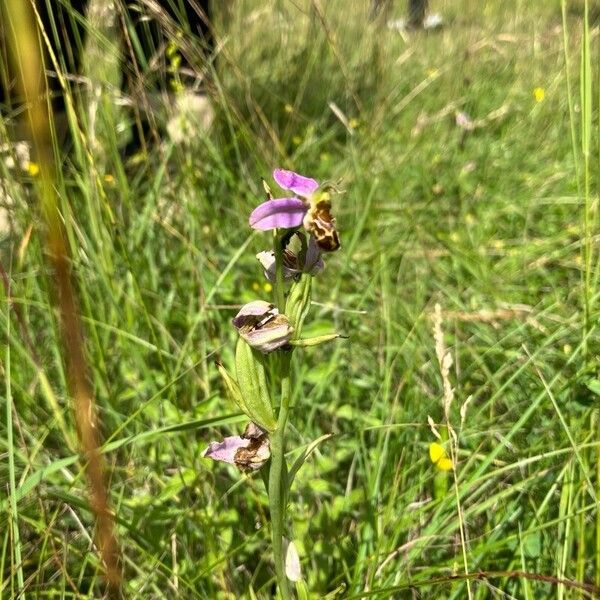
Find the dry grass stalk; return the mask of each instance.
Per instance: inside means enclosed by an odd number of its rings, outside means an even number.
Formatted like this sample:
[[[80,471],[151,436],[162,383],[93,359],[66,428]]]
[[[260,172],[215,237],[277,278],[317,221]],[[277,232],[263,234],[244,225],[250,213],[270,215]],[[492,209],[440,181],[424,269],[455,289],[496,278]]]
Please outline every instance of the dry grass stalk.
[[[76,295],[71,280],[71,263],[55,189],[55,163],[51,148],[50,118],[45,99],[47,95],[42,74],[42,53],[38,41],[32,5],[21,0],[10,0],[4,6],[5,12],[3,16],[11,26],[6,29],[12,33],[10,41],[11,56],[27,106],[25,114],[33,143],[34,155],[40,166],[39,184],[37,188],[47,231],[46,240],[47,255],[53,275],[55,290],[55,298],[60,314],[60,322],[69,391],[74,403],[75,415],[82,454],[86,464],[91,508],[97,519],[96,540],[106,577],[108,598],[120,598],[121,579],[120,556],[114,523],[114,516],[109,503],[109,495],[104,476],[104,462],[101,456],[95,403],[88,376],[89,372],[84,350],[82,325],[77,308]]]

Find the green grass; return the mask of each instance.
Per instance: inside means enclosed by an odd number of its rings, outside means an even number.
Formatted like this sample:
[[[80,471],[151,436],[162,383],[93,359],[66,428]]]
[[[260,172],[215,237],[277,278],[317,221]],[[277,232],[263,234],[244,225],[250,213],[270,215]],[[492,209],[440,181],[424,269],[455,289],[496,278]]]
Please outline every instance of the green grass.
[[[210,136],[195,128],[184,144],[151,144],[148,157],[137,164],[121,160],[118,135],[127,112],[102,99],[96,117],[97,146],[93,146],[88,113],[81,109],[82,147],[66,158],[58,188],[73,268],[122,551],[126,596],[134,598],[271,598],[273,582],[266,497],[261,479],[200,458],[208,442],[245,426],[222,386],[214,361],[232,365],[235,333],[229,322],[239,305],[257,297],[268,299],[255,255],[271,241],[247,228],[248,213],[262,198],[261,180],[277,165],[341,184],[344,193],[333,198],[343,245],[314,284],[315,305],[307,325],[319,331],[330,322],[350,339],[299,351],[293,378],[290,448],[304,447],[323,434],[331,433],[298,473],[290,499],[290,519],[311,599],[336,591],[348,598],[467,598],[466,562],[472,598],[592,598],[578,583],[600,586],[600,487],[597,202],[598,128],[597,25],[584,34],[583,2],[539,2],[434,2],[447,24],[438,33],[398,33],[366,23],[367,1],[347,0],[313,3],[279,1],[274,12],[262,2],[236,3],[221,37],[224,45],[216,65],[215,123]],[[1,239],[2,266],[11,279],[12,310],[4,291],[0,327],[11,342],[2,355],[6,407],[0,425],[0,481],[7,494],[0,498],[0,598],[14,598],[23,578],[26,598],[98,598],[103,590],[82,462],[76,454],[77,443],[42,223],[30,175],[5,171],[2,183],[13,200],[14,233]],[[448,419],[458,438],[456,474],[438,472],[428,457],[431,417],[443,439],[449,440],[442,402],[443,381],[435,351],[434,304],[441,304],[445,345],[454,360],[448,378],[455,392]],[[466,135],[454,124],[455,111],[464,111],[480,126]],[[328,104],[335,105],[355,127],[346,127]],[[109,40],[98,30],[94,41],[103,49]],[[534,101],[535,87],[545,88],[544,101]]]

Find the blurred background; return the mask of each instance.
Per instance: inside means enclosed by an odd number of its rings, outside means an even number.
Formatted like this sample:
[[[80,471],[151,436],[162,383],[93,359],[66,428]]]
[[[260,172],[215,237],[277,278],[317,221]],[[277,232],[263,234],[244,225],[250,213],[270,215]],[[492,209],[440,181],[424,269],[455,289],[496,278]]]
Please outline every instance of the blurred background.
[[[271,598],[273,593],[266,497],[261,479],[201,458],[208,441],[241,431],[246,421],[227,397],[213,362],[231,365],[236,334],[229,322],[243,303],[272,296],[255,256],[272,242],[248,227],[248,214],[263,199],[261,177],[270,182],[273,167],[289,168],[340,188],[332,199],[343,246],[315,282],[308,335],[334,327],[350,339],[298,353],[291,420],[291,448],[304,447],[322,434],[333,433],[298,474],[290,500],[292,528],[310,598],[593,598],[600,585],[600,471],[597,283],[598,53],[598,3],[588,0],[554,2],[435,0],[416,19],[407,1],[331,0],[112,3],[38,0],[30,33],[43,49],[47,87],[35,102],[49,110],[47,152],[32,146],[27,124],[28,104],[10,60],[11,17],[5,11],[0,29],[2,100],[0,126],[0,243],[2,355],[0,462],[0,598],[101,598],[106,592],[77,433],[77,407],[70,387],[69,348],[61,340],[61,297],[56,290],[51,227],[39,200],[46,186],[64,238],[102,454],[123,567],[122,595],[133,598]],[[443,470],[428,451],[434,441],[449,449],[450,429],[456,433],[455,469]],[[453,368],[442,377],[434,336],[434,305]],[[447,418],[443,406],[445,382],[453,391]]]

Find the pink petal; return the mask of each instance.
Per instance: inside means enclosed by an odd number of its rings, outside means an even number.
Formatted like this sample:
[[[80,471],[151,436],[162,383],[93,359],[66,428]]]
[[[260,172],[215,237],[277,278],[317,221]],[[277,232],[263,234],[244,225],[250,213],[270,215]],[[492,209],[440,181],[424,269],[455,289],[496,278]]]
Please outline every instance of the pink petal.
[[[237,436],[231,436],[229,437],[225,437],[222,442],[211,442],[204,452],[203,456],[214,460],[226,462],[230,464],[235,464],[234,460],[236,452],[241,448],[247,448],[250,444],[250,440]]]
[[[292,191],[302,197],[308,197],[314,193],[319,186],[318,182],[311,178],[305,177],[296,173],[295,172],[281,169],[275,169],[273,173],[273,177],[276,182],[281,188]]]
[[[267,322],[279,314],[278,309],[272,304],[261,300],[257,300],[244,305],[232,320],[232,324],[238,329],[245,327],[251,328],[263,320]]]
[[[268,230],[278,228],[293,228],[301,225],[307,208],[304,202],[297,198],[281,198],[266,201],[253,210],[250,216],[249,221],[251,227],[258,230]]]
[[[258,317],[258,320],[271,310],[274,314],[278,314],[278,311],[272,303],[260,300],[256,300],[245,304],[233,319],[233,322],[236,327],[242,326],[237,322],[242,322],[253,317]]]

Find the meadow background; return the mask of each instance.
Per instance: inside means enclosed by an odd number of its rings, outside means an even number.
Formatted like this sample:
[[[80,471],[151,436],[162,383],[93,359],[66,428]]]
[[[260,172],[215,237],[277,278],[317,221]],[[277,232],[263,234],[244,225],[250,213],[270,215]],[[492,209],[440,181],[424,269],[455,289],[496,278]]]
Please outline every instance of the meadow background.
[[[212,64],[214,123],[208,134],[182,110],[178,123],[185,135],[169,138],[157,110],[161,142],[150,141],[147,154],[124,158],[120,150],[130,114],[115,100],[114,37],[100,19],[89,40],[87,76],[98,93],[84,103],[74,96],[81,145],[63,159],[58,189],[73,269],[124,567],[124,591],[127,598],[270,598],[274,588],[263,481],[200,457],[208,442],[241,431],[246,420],[227,397],[213,362],[231,363],[236,334],[229,321],[243,302],[270,298],[255,256],[270,240],[247,227],[248,214],[263,198],[261,182],[278,165],[340,186],[333,200],[343,245],[315,283],[309,330],[319,333],[331,322],[350,339],[300,352],[293,377],[292,449],[331,432],[299,474],[289,501],[292,528],[310,598],[590,598],[600,585],[600,482],[597,218],[598,126],[598,6],[591,2],[586,30],[583,1],[431,1],[446,23],[440,31],[400,33],[368,19],[367,0],[237,2],[217,21],[218,59]],[[66,373],[42,222],[35,194],[35,167],[11,169],[3,162],[2,189],[12,222],[0,239],[4,283],[0,317],[3,334],[0,436],[0,598],[99,598],[103,588]],[[454,391],[448,417],[458,439],[450,444],[444,408],[444,384],[434,337],[435,305],[440,304],[443,341],[453,360],[446,382]],[[457,465],[446,473],[431,462],[428,450],[435,438],[429,416]],[[456,125],[457,111],[470,116],[471,130]],[[403,17],[405,3],[397,1],[390,17]]]

